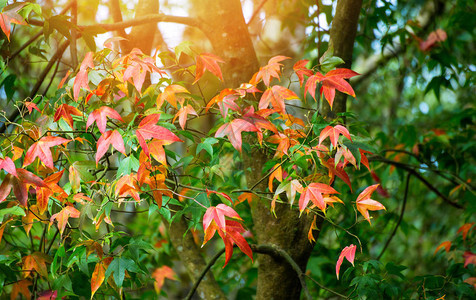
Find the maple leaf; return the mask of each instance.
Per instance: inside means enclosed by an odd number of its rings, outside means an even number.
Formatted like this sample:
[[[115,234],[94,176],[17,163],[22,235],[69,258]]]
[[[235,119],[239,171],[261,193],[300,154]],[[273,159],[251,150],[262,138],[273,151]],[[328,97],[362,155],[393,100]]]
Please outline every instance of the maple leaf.
[[[252,251],[249,245],[241,234],[241,233],[246,232],[240,223],[232,220],[226,220],[225,222],[227,227],[227,231],[220,229],[218,231],[219,235],[223,240],[225,244],[225,263],[223,268],[227,265],[233,253],[233,245],[236,244],[243,253],[244,253],[253,261]]]
[[[163,92],[158,95],[156,102],[157,108],[160,109],[165,101],[166,101],[170,104],[175,108],[177,108],[177,94],[190,94],[190,92],[184,87],[180,85],[175,84],[171,84],[165,88]]]
[[[339,273],[341,265],[343,261],[344,257],[354,266],[354,261],[356,249],[356,246],[352,244],[350,245],[345,247],[341,252],[339,256],[338,260],[336,264],[336,273],[338,280],[339,278]]]
[[[476,265],[476,254],[471,252],[472,251],[465,251],[463,255],[464,261],[464,266],[465,268],[470,264]]]
[[[271,131],[275,133],[279,133],[275,125],[268,120],[266,118],[259,114],[262,111],[259,111],[255,113],[253,108],[255,107],[251,106],[247,108],[246,108],[244,112],[243,117],[242,119],[249,122],[254,125],[258,129],[257,134],[259,143],[262,144],[263,134],[263,129],[266,129]]]
[[[260,68],[258,72],[254,74],[253,78],[250,80],[250,84],[255,85],[261,81],[259,80],[263,80],[264,84],[268,87],[269,87],[271,79],[272,78],[277,78],[279,79],[281,72],[281,66],[283,66],[280,62],[287,59],[291,59],[289,57],[281,56],[276,56],[274,57],[273,57],[269,60],[267,65]]]
[[[26,153],[23,165],[23,167],[30,165],[34,161],[37,156],[43,164],[50,169],[54,169],[52,154],[50,148],[51,147],[67,143],[68,143],[72,140],[65,139],[65,138],[49,136],[45,136],[31,146]]]
[[[253,193],[245,192],[239,196],[237,197],[237,201],[234,202],[233,206],[235,206],[245,201],[246,201],[251,205],[252,200],[254,195]]]
[[[55,300],[57,297],[57,290],[53,291],[54,290],[47,290],[49,291],[44,291],[40,293],[39,294],[37,299],[35,300]]]
[[[41,214],[39,210],[37,205],[34,204],[29,207],[26,215],[22,217],[22,221],[23,227],[28,237],[31,229],[35,220],[40,220],[40,218],[43,219],[44,215]],[[43,220],[42,223],[44,223]]]
[[[22,16],[17,13],[26,3],[22,3],[21,5],[9,5],[3,8],[3,12],[1,13],[0,14],[0,27],[1,29],[7,37],[7,38],[10,42],[11,24],[12,23],[14,23],[22,25],[27,25]]]
[[[12,188],[15,196],[22,206],[27,206],[28,194],[28,185],[30,184],[34,185],[38,187],[47,187],[46,183],[42,179],[30,172],[24,169],[18,168],[16,169],[17,177],[16,177],[11,174],[7,174],[4,179],[0,187],[0,203],[4,201],[9,194]]]
[[[7,172],[11,174],[16,177],[17,177],[16,169],[15,165],[13,161],[10,157],[5,157],[4,159],[0,158],[0,170],[4,169]]]
[[[380,184],[376,184],[366,188],[363,192],[360,193],[356,201],[356,205],[358,210],[371,225],[368,209],[369,210],[374,211],[379,210],[386,209],[382,204],[377,201],[370,199],[372,193],[376,190],[379,185]]]
[[[158,139],[162,141],[175,142],[183,142],[176,135],[169,130],[163,127],[155,124],[159,121],[160,114],[151,114],[144,118],[140,123],[136,131],[136,135],[140,145],[147,157],[150,154],[149,149],[145,140],[149,139],[154,138]]]
[[[238,98],[238,94],[237,93],[234,89],[226,88],[222,90],[221,90],[219,94],[215,96],[208,102],[206,106],[205,111],[206,112],[215,104],[220,103],[223,101],[230,99],[234,100],[234,99]],[[226,115],[226,111],[221,113],[225,119]]]
[[[73,128],[73,120],[71,115],[82,116],[82,113],[76,107],[68,105],[69,104],[63,104],[58,107],[58,108],[55,113],[53,121],[57,122],[62,118],[66,121],[71,128]]]
[[[111,131],[107,131],[103,134],[102,134],[97,143],[96,161],[96,165],[97,165],[100,159],[106,153],[109,148],[111,144],[116,150],[120,152],[126,156],[123,139],[120,133],[116,130],[109,130]]]
[[[318,72],[311,76],[306,83],[305,87],[305,91],[304,96],[308,91],[312,97],[316,100],[315,95],[316,85],[318,82],[322,82],[321,92],[324,96],[332,109],[336,89],[353,97],[355,97],[355,93],[349,83],[345,80],[355,76],[360,75],[359,74],[349,69],[341,68],[329,71],[325,76]]]
[[[33,109],[37,110],[41,115],[41,112],[38,107],[35,103],[29,101],[25,101],[24,104],[30,114],[32,113]]]
[[[175,273],[169,266],[163,266],[159,268],[156,268],[152,274],[152,279],[153,277],[155,281],[154,283],[154,287],[157,294],[160,294],[160,292],[166,278],[173,280],[177,280]]]
[[[89,116],[86,125],[86,129],[94,123],[92,122],[96,122],[99,130],[103,135],[106,129],[107,117],[114,119],[116,119],[121,122],[125,122],[123,120],[117,111],[110,107],[106,106],[103,106],[98,109],[94,110]]]
[[[281,166],[281,164],[277,164],[272,168],[273,170],[274,171],[270,174],[268,182],[268,187],[271,193],[272,191],[273,193],[273,180],[275,179],[279,181],[280,182],[282,182],[283,178],[283,174]]]
[[[444,30],[440,29],[438,29],[430,33],[425,41],[421,41],[419,42],[419,46],[420,50],[425,52],[430,50],[435,47],[437,43],[445,41],[447,38],[447,34]]]
[[[344,165],[342,162],[335,164],[335,160],[332,158],[330,158],[326,161],[322,161],[322,163],[329,171],[329,175],[330,179],[329,184],[332,184],[336,175],[338,177],[341,179],[348,185],[352,192],[352,188],[350,179],[347,173],[344,169]]]
[[[179,123],[182,129],[184,130],[187,119],[188,114],[193,114],[191,115],[199,116],[191,105],[185,105],[187,106],[182,106],[173,119],[172,122],[175,122],[176,118],[179,117]]]
[[[304,81],[304,76],[308,76],[308,77],[313,75],[313,71],[309,69],[306,68],[306,66],[309,61],[310,60],[300,60],[294,64],[293,69],[296,74],[298,77],[300,84],[301,87]]]
[[[113,257],[107,257],[97,263],[91,277],[91,298],[92,300],[95,293],[99,288],[101,286],[105,279],[105,274],[106,270],[113,259]]]
[[[50,227],[54,220],[56,219],[58,223],[58,227],[61,237],[64,230],[65,228],[69,218],[79,218],[80,216],[80,211],[75,208],[75,207],[71,205],[66,205],[60,212],[55,214],[51,216],[50,221]]]
[[[467,223],[463,225],[458,229],[457,233],[460,233],[461,231],[463,238],[463,240],[465,240],[469,231],[475,223],[476,222],[471,222],[473,223]]]
[[[287,199],[288,199],[291,206],[293,205],[295,198],[297,192],[301,193],[303,192],[303,188],[300,182],[296,179],[294,179],[294,180],[282,182],[277,188],[273,197],[273,199],[277,199],[277,198],[281,193],[286,192]]]
[[[462,282],[464,282],[472,286],[476,289],[476,277],[469,277]]]
[[[313,230],[318,230],[316,222],[317,217],[315,214],[309,230],[308,233],[308,239],[310,243],[315,242],[317,242],[316,241],[313,234]]]
[[[23,266],[22,269],[23,273],[22,273],[24,278],[29,277],[32,271],[34,270],[43,277],[48,277],[48,274],[46,266],[44,254],[39,252],[35,252],[30,255],[22,257]]]
[[[92,69],[94,68],[93,57],[93,52],[88,52],[82,62],[80,66],[80,69],[75,78],[73,85],[73,97],[75,101],[77,101],[79,96],[80,88],[84,88],[89,90],[88,79],[88,69]]]
[[[24,279],[25,280],[20,280],[14,283],[12,287],[12,290],[9,298],[13,300],[16,299],[19,294],[22,294],[26,299],[30,299],[31,298],[31,294],[29,288],[33,283],[31,281]]]
[[[222,231],[226,232],[225,216],[232,218],[239,219],[237,220],[242,220],[236,211],[232,208],[224,204],[218,204],[216,207],[212,206],[208,208],[203,218],[203,226],[205,233],[205,237],[202,246],[203,247],[206,243],[214,234],[217,229],[224,230]],[[213,221],[216,226],[210,226]]]
[[[447,254],[449,252],[451,247],[452,243],[451,241],[445,241],[441,243],[435,250],[434,255],[436,255],[436,254],[440,249],[444,248]]]
[[[45,184],[46,183],[47,187],[36,187],[37,204],[40,214],[43,214],[47,208],[49,199],[49,197],[56,193],[60,195],[59,199],[64,199],[68,197],[68,195],[62,188],[58,186],[58,183],[64,173],[64,169],[61,171],[53,174],[44,179]]]
[[[340,194],[335,189],[330,186],[326,184],[320,183],[311,183],[304,189],[299,200],[299,205],[300,213],[302,213],[307,206],[310,200],[311,202],[324,212],[325,212],[328,201],[335,202],[332,198],[323,196],[323,194]]]
[[[137,181],[136,176],[132,174],[127,174],[129,175],[125,175],[118,180],[116,184],[116,188],[115,190],[116,196],[124,197],[126,196],[130,196],[136,200],[138,202],[140,202],[140,198],[139,193],[140,189],[137,183]]]
[[[0,243],[1,243],[3,235],[5,229],[7,224],[15,219],[11,218],[5,221],[1,220],[3,221],[1,225],[0,226]]]
[[[285,107],[284,100],[299,99],[297,95],[292,91],[284,87],[276,85],[267,89],[263,94],[260,100],[259,105],[259,109],[263,109],[268,108],[270,103],[271,103],[274,109],[278,111],[282,114],[285,114]]]
[[[321,132],[319,138],[319,145],[328,137],[329,137],[333,146],[336,147],[338,142],[339,135],[343,135],[351,141],[352,141],[349,131],[344,126],[340,125],[333,126],[335,127],[329,126],[325,127]]]
[[[206,69],[207,70],[209,71],[213,74],[219,78],[223,81],[223,78],[221,70],[218,64],[219,63],[224,63],[224,61],[219,57],[213,54],[209,53],[201,53],[196,59],[196,72],[195,79],[193,83],[194,84],[202,77]]]
[[[234,119],[231,123],[226,123],[219,128],[216,133],[214,137],[222,137],[227,136],[233,147],[241,153],[242,149],[242,138],[241,134],[243,131],[248,132],[256,132],[260,130],[256,126],[249,122],[245,120],[241,119]]]

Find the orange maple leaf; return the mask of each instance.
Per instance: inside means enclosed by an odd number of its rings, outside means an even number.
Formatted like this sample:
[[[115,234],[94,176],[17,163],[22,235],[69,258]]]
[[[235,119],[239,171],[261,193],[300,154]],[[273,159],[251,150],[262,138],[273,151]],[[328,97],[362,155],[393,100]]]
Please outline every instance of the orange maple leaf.
[[[380,202],[370,199],[372,193],[376,190],[379,185],[380,184],[376,184],[366,188],[362,193],[360,193],[356,201],[356,205],[358,210],[371,225],[368,209],[369,210],[373,211],[380,210],[386,210],[386,209]]]

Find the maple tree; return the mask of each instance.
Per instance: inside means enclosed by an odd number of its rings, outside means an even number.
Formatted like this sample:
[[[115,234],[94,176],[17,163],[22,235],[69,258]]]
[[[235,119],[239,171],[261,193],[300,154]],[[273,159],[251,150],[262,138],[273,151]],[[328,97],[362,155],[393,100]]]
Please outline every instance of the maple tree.
[[[466,163],[457,171],[446,171],[438,167],[451,165],[445,158],[450,144],[473,136],[467,125],[464,137],[435,128],[429,134],[383,151],[388,141],[367,122],[365,114],[355,116],[344,108],[347,94],[353,106],[374,105],[354,83],[369,74],[351,70],[352,52],[362,2],[335,3],[335,15],[331,6],[319,1],[315,8],[334,20],[326,43],[318,33],[318,55],[299,60],[285,55],[268,55],[260,65],[247,30],[239,1],[204,0],[196,18],[168,16],[158,12],[158,7],[131,21],[121,21],[119,0],[110,2],[114,23],[83,25],[85,10],[77,0],[67,4],[59,14],[33,2],[22,2],[4,6],[0,15],[0,28],[10,46],[21,33],[39,27],[43,30],[24,45],[39,57],[47,55],[45,48],[53,37],[59,45],[31,93],[1,112],[0,175],[0,250],[0,283],[6,283],[0,292],[16,297],[47,299],[59,297],[103,298],[154,297],[181,297],[187,285],[187,299],[194,297],[226,299],[231,294],[244,299],[339,297],[348,298],[401,298],[427,294],[433,297],[466,296],[474,293],[476,256],[470,200],[474,190],[469,179],[474,170]],[[382,255],[401,248],[390,244],[400,227],[407,235],[411,226],[403,218],[409,195],[412,177],[449,205],[465,211],[464,220],[458,220],[459,229],[445,241],[431,239],[430,257],[441,260],[450,257],[444,283],[435,275],[415,276],[416,293],[405,282],[405,267]],[[134,40],[146,26],[165,21],[182,23],[202,29],[214,49],[184,41],[173,49],[152,49],[152,39]],[[408,28],[404,35],[417,42],[412,47],[427,55],[439,50],[450,37],[442,28],[433,31],[424,39]],[[431,173],[452,186],[447,192],[426,179]],[[56,62],[56,70],[43,96],[39,94],[39,88]],[[96,34],[115,31],[120,35],[99,43]],[[7,76],[0,84],[11,104],[12,93]],[[70,64],[62,64],[65,49],[70,48]],[[352,38],[340,36],[338,30],[355,33]],[[400,215],[396,202],[403,196]],[[212,16],[211,4],[220,13]],[[255,13],[268,9],[263,3]],[[469,141],[461,149],[473,149]],[[403,193],[395,187],[402,181]],[[81,53],[79,44],[90,49]],[[132,26],[130,36],[123,29]],[[60,65],[66,67],[56,77]],[[30,44],[41,36],[37,46]],[[382,231],[389,238],[382,242]],[[12,67],[4,62],[5,71]]]

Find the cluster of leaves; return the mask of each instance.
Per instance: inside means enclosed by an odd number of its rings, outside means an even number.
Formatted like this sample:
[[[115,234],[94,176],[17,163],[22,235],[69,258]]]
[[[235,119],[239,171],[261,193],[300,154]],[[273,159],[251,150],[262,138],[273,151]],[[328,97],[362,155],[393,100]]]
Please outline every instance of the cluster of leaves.
[[[87,277],[91,282],[91,289],[86,295],[94,295],[107,280],[112,293],[119,293],[125,281],[141,286],[148,282],[137,275],[149,273],[140,249],[151,250],[150,244],[115,230],[111,212],[130,202],[140,205],[146,201],[150,213],[158,210],[165,221],[171,221],[184,214],[191,214],[191,227],[196,227],[203,215],[204,245],[218,231],[226,246],[225,265],[230,261],[234,243],[249,257],[253,259],[242,217],[229,205],[236,205],[246,198],[251,202],[256,193],[251,189],[236,199],[228,195],[241,186],[239,176],[224,173],[222,159],[231,155],[239,160],[239,153],[258,147],[274,152],[274,160],[270,161],[269,187],[272,192],[275,179],[280,183],[271,202],[272,210],[281,193],[287,192],[292,207],[296,194],[300,194],[298,209],[302,212],[326,214],[327,205],[343,202],[331,185],[336,175],[352,188],[346,166],[360,167],[361,162],[369,169],[365,151],[356,144],[345,126],[327,123],[315,113],[307,124],[301,119],[286,113],[286,101],[298,99],[297,95],[286,87],[271,84],[272,79],[280,79],[283,56],[273,57],[250,81],[235,89],[225,89],[203,106],[185,85],[171,82],[165,71],[156,66],[154,60],[135,49],[128,54],[111,61],[113,50],[107,47],[99,53],[87,53],[74,79],[69,81],[73,88],[63,87],[66,77],[61,83],[56,97],[48,102],[26,101],[21,123],[12,125],[12,130],[2,144],[1,168],[7,172],[0,187],[3,222],[2,233],[10,254],[4,256],[2,280],[12,286],[12,292],[34,282],[36,290],[46,289],[45,283],[52,282],[49,292],[61,295],[79,295],[85,293],[71,286],[73,276]],[[331,105],[336,90],[354,95],[352,88],[344,79],[358,74],[346,69],[335,69],[324,75],[305,67],[307,61],[300,61],[293,66],[305,93],[309,92],[313,98],[317,83],[321,83],[321,93]],[[192,116],[197,117],[216,112],[221,115],[220,128],[210,130],[214,137],[206,136],[198,142],[187,121]],[[220,59],[212,54],[204,53],[196,56],[197,65],[181,70],[193,76],[195,85],[206,70],[221,78]],[[385,209],[383,205],[369,198],[378,185],[374,185],[363,191],[356,201],[357,210],[370,222],[369,210]],[[185,155],[165,149],[164,146],[183,142],[197,144],[195,153]],[[156,289],[159,293],[164,277],[173,278],[172,272],[164,266],[155,271]],[[31,237],[32,245],[21,247],[10,238],[19,236],[18,225]],[[158,83],[145,87],[144,80],[153,73],[162,77]],[[353,263],[356,247],[352,246],[352,255],[344,248],[343,255]],[[235,186],[217,183],[215,176],[221,177],[223,183],[238,182]],[[262,92],[256,87],[262,81],[267,88]],[[176,180],[180,171],[187,175],[182,180]],[[93,230],[101,232],[105,226],[109,233],[99,234]],[[248,133],[256,133],[257,142],[251,137]],[[337,274],[343,259],[338,259]],[[254,100],[258,93],[262,93],[259,101]],[[94,267],[92,273],[88,270],[91,263]],[[100,78],[94,84],[90,78]],[[247,144],[241,140],[247,134]],[[222,203],[212,205],[218,198]],[[57,229],[56,233],[50,229],[54,225]],[[209,159],[201,153],[204,149]],[[19,281],[18,268],[22,270]],[[177,57],[187,54],[178,52]],[[232,148],[226,146],[228,140]]]

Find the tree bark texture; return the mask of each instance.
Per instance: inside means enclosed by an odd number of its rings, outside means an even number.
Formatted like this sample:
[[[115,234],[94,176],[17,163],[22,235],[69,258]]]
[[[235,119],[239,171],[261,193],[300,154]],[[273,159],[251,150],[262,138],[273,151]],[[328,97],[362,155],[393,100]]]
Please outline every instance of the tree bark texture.
[[[224,59],[223,72],[226,87],[235,88],[244,82],[248,82],[254,73],[259,70],[259,63],[242,12],[240,0],[221,1],[217,0],[200,1],[198,15],[202,23],[202,29],[209,39],[214,49],[214,53]],[[289,254],[304,271],[313,246],[307,240],[307,234],[311,224],[312,218],[303,215],[300,219],[298,212],[290,209],[289,205],[277,204],[276,209],[277,219],[271,214],[269,200],[261,199],[255,201],[252,208],[254,226],[253,230],[256,236],[258,245],[267,244],[273,244],[289,253]],[[300,299],[301,286],[295,271],[284,261],[274,259],[268,255],[260,254],[257,257],[258,265],[258,283],[256,299],[260,300],[283,299]],[[271,157],[259,149],[254,149],[252,153],[243,153],[243,160],[249,188],[261,179],[263,166]],[[264,191],[267,185],[261,185],[256,188]]]

